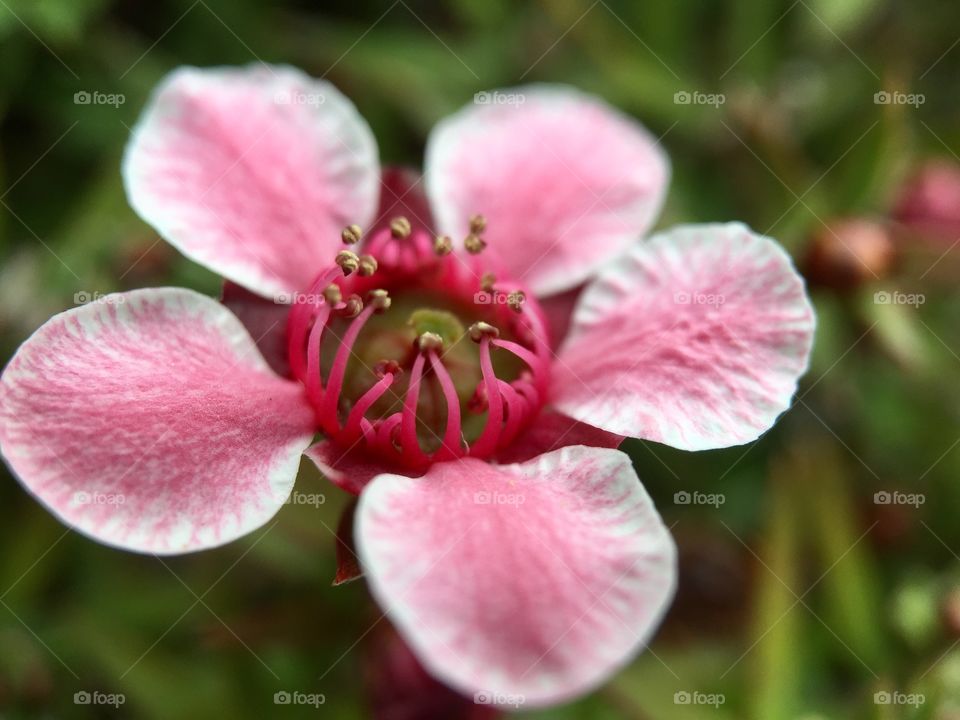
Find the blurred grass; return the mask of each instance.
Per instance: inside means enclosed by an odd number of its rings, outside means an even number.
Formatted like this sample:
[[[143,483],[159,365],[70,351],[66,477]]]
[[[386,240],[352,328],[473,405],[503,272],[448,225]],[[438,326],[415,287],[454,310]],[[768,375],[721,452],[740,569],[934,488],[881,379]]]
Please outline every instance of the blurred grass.
[[[675,171],[663,223],[739,219],[781,240],[797,257],[831,216],[886,213],[894,187],[919,158],[960,152],[960,12],[954,2],[868,0],[675,0],[669,3],[473,0],[458,2],[301,2],[4,0],[0,7],[0,256],[0,324],[4,357],[50,314],[73,305],[73,294],[169,283],[217,294],[218,279],[170,251],[126,206],[117,165],[130,128],[156,80],[177,64],[292,63],[331,80],[351,97],[374,128],[384,160],[418,165],[429,127],[483,89],[529,81],[560,81],[600,94],[646,123],[670,151]],[[817,291],[818,345],[797,406],[755,446],[691,455],[640,441],[625,445],[680,544],[683,560],[678,600],[654,644],[607,687],[567,707],[529,714],[541,718],[960,718],[960,623],[943,610],[960,577],[958,410],[960,406],[958,267],[949,256],[926,274],[943,250],[908,245],[899,274],[867,286],[855,297]],[[9,479],[1,484],[0,574],[0,718],[82,717],[72,694],[81,688],[126,693],[122,718],[272,717],[278,688],[326,693],[322,713],[337,718],[365,717],[363,634],[378,618],[361,582],[329,589],[334,570],[333,531],[345,498],[306,469],[298,488],[327,494],[325,505],[284,507],[272,528],[214,552],[163,561],[109,550],[65,530]],[[895,287],[927,294],[920,309],[873,304],[872,292]],[[719,508],[674,505],[673,494],[680,489],[725,493]],[[875,505],[874,492],[893,489],[927,495],[919,508]],[[882,89],[924,93],[921,107],[874,105],[873,94]],[[920,708],[875,704],[875,691],[924,692]],[[118,108],[74,105],[79,90],[125,94]],[[674,693],[722,693],[719,708],[676,705]],[[679,91],[725,94],[720,107],[676,104]]]

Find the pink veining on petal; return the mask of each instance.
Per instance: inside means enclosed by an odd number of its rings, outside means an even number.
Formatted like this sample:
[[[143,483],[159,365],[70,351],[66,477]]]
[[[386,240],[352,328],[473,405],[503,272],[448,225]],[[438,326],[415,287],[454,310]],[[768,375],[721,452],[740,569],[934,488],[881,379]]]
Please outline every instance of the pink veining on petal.
[[[26,488],[68,524],[102,542],[141,552],[178,553],[221,545],[260,527],[280,509],[292,489],[302,452],[314,434],[313,415],[300,386],[272,373],[241,323],[216,301],[188,290],[156,289],[117,294],[55,316],[24,343],[4,372],[0,384],[0,443],[7,461]]]
[[[624,261],[610,267],[585,290],[574,316],[573,325],[554,366],[556,407],[570,416],[615,433],[649,439],[692,451],[751,442],[767,429],[790,404],[798,379],[806,371],[816,323],[802,280],[785,251],[771,239],[757,235],[741,224],[681,226],[637,246]]]
[[[578,446],[542,455],[524,464],[496,466],[469,458],[433,465],[424,477],[414,479],[396,475],[378,475],[361,495],[356,522],[356,544],[373,594],[429,671],[461,692],[524,695],[526,707],[559,702],[595,687],[641,649],[650,637],[672,596],[676,576],[674,544],[633,470],[629,458],[619,451]]]
[[[605,431],[548,409],[541,412],[535,421],[521,435],[499,452],[496,459],[501,463],[514,463],[527,461],[541,454],[572,445],[582,445],[594,447],[615,449],[623,442],[624,436]]]
[[[169,75],[158,88],[135,129],[124,158],[123,173],[129,201],[136,211],[184,254],[263,297],[301,291],[338,245],[340,229],[349,222],[370,222],[376,209],[379,175],[376,141],[350,101],[328,82],[312,79],[294,68],[259,64],[243,68],[180,68]]]
[[[663,201],[669,177],[669,163],[656,138],[638,123],[597,98],[564,86],[536,85],[489,93],[491,103],[470,105],[438,124],[429,137],[425,166],[428,192],[440,231],[459,237],[467,231],[466,218],[478,211],[490,220],[489,251],[499,266],[543,296],[576,287],[642,237],[652,225]]]

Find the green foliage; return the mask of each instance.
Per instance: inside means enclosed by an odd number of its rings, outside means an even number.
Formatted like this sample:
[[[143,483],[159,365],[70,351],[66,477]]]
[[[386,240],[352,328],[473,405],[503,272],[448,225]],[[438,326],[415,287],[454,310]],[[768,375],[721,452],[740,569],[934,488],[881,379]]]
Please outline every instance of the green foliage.
[[[118,172],[123,145],[153,85],[179,64],[291,63],[337,83],[371,122],[385,161],[418,166],[429,127],[481,90],[532,81],[567,82],[605,97],[661,136],[675,167],[662,223],[739,219],[782,241],[799,261],[827,219],[851,215],[884,216],[906,171],[922,157],[960,153],[960,51],[956,2],[880,0],[592,1],[329,2],[190,1],[4,0],[0,3],[0,256],[0,325],[4,358],[49,315],[72,305],[75,292],[102,293],[142,286],[181,285],[216,295],[220,280],[168,249],[128,208]],[[903,241],[899,269],[850,293],[813,289],[819,320],[816,352],[794,408],[755,446],[690,455],[641,441],[624,445],[681,546],[682,577],[676,604],[648,651],[604,688],[568,706],[527,714],[532,718],[753,718],[757,720],[946,718],[960,706],[960,557],[960,450],[956,440],[960,403],[959,266],[949,249]],[[1,485],[0,624],[0,718],[89,717],[71,698],[80,689],[125,693],[127,702],[117,716],[150,718],[273,717],[278,689],[324,693],[326,717],[365,718],[368,693],[364,680],[380,616],[361,581],[333,589],[335,532],[345,497],[306,466],[297,487],[326,495],[324,504],[284,507],[273,526],[220,550],[171,560],[124,554],[66,531],[8,477]],[[927,296],[920,307],[876,304],[873,293],[894,288]],[[677,505],[674,492],[694,489],[726,497],[718,508]],[[923,105],[876,105],[873,94],[883,89],[925,94]],[[117,106],[75,104],[74,94],[83,91],[123,95]],[[922,505],[877,504],[876,492],[923,493]],[[874,702],[882,691],[924,695],[920,707]],[[717,708],[676,703],[683,691],[723,696]],[[723,95],[716,105],[676,102],[680,92]]]

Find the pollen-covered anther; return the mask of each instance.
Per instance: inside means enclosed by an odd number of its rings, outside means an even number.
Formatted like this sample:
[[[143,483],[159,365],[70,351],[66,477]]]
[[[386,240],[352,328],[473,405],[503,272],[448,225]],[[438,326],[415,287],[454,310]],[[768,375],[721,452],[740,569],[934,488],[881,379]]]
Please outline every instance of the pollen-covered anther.
[[[464,246],[468,253],[476,255],[483,251],[487,245],[486,241],[480,236],[471,232],[464,240]]]
[[[522,312],[524,302],[526,301],[526,297],[523,291],[518,290],[508,294],[507,299],[507,306],[513,311],[517,313]]]
[[[348,319],[358,316],[363,309],[363,301],[359,295],[354,294],[348,297],[344,303],[344,305],[336,310],[337,314]]]
[[[483,338],[494,339],[499,337],[499,331],[494,325],[481,321],[475,323],[469,327],[468,332],[470,339],[475,342],[480,342]]]
[[[434,238],[433,248],[436,255],[441,256],[449,255],[453,249],[453,244],[451,238],[445,235],[441,235]]]
[[[400,364],[397,361],[385,359],[377,362],[374,366],[373,371],[376,376],[381,379],[388,374],[396,376],[401,372]]]
[[[491,273],[487,272],[481,277],[480,284],[481,290],[488,293],[492,293],[494,289],[496,281],[496,277]]]
[[[476,214],[470,218],[469,225],[470,233],[478,235],[485,231],[487,224],[486,218],[480,214]]]
[[[391,221],[390,226],[390,230],[393,237],[397,239],[404,239],[410,236],[412,230],[410,222],[406,217],[398,216]]]
[[[332,306],[338,305],[342,300],[342,293],[340,287],[335,284],[329,284],[323,291],[323,296],[327,303]]]
[[[377,260],[371,255],[363,255],[359,257],[358,264],[359,264],[358,271],[359,275],[365,277],[372,276],[376,271],[378,267]]]
[[[362,234],[361,227],[355,224],[351,224],[344,228],[341,235],[342,240],[344,244],[351,245],[355,244],[360,241]]]
[[[387,291],[383,289],[376,289],[369,292],[367,300],[368,304],[374,308],[374,312],[378,313],[382,313],[389,309],[392,301]]]
[[[444,345],[442,337],[439,334],[431,332],[424,332],[418,336],[416,343],[418,348],[421,352],[438,351],[442,350]]]
[[[356,271],[359,267],[359,259],[357,255],[351,251],[347,250],[340,250],[337,254],[335,262],[341,269],[346,276]]]

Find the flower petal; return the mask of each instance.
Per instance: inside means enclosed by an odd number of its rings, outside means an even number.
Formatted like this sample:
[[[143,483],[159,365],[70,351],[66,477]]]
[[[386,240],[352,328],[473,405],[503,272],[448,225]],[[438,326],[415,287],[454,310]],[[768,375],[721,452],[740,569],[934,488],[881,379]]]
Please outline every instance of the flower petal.
[[[270,300],[250,292],[243,287],[228,280],[222,284],[220,301],[240,320],[255,342],[258,349],[273,370],[282,377],[293,377],[289,362],[286,329],[291,306]]]
[[[543,410],[526,430],[506,448],[499,452],[496,459],[501,463],[511,463],[524,462],[544,453],[572,445],[584,445],[592,447],[617,448],[623,440],[623,436],[610,433],[551,410]]]
[[[188,290],[165,288],[116,294],[53,317],[22,345],[0,378],[0,445],[6,460],[23,485],[64,522],[106,544],[149,553],[178,553],[221,545],[262,526],[280,509],[293,487],[302,451],[313,437],[313,416],[299,385],[273,375],[240,322],[216,301]]]
[[[389,464],[381,461],[375,456],[363,451],[363,445],[345,448],[329,440],[322,439],[306,450],[304,454],[316,465],[318,469],[328,480],[341,489],[353,495],[359,495],[363,489],[375,476],[391,471]]]
[[[777,416],[789,407],[799,377],[806,371],[816,321],[802,281],[785,251],[771,239],[755,234],[739,223],[677,227],[634,248],[624,260],[608,268],[587,288],[574,315],[573,326],[555,364],[555,406],[572,417],[616,433],[653,440],[691,451],[751,442],[775,423]]]
[[[652,225],[662,204],[669,178],[669,162],[656,140],[645,128],[599,99],[562,86],[538,85],[476,95],[474,103],[438,124],[429,138],[426,159],[427,190],[441,231],[462,238],[470,216],[478,212],[488,218],[486,237],[493,262],[541,296],[575,287],[644,234]]]
[[[357,518],[357,546],[373,594],[428,669],[436,676],[466,694],[487,693],[503,705],[522,695],[527,706],[560,702],[596,686],[633,656],[648,640],[672,596],[676,576],[674,543],[624,454],[613,450],[575,446],[544,454],[525,464],[497,466],[470,458],[434,465],[423,478],[413,479],[396,475],[379,475],[362,493]]]
[[[401,166],[385,166],[382,171],[380,187],[380,198],[376,221],[367,233],[369,235],[378,230],[389,228],[391,220],[398,216],[406,217],[414,230],[421,229],[430,234],[435,233],[433,216],[425,192],[423,177],[415,170]]]
[[[303,291],[339,249],[341,228],[350,223],[368,224],[376,211],[379,189],[378,151],[370,129],[351,103],[328,82],[313,79],[287,66],[252,65],[244,68],[179,68],[162,81],[136,127],[125,154],[123,172],[129,201],[142,218],[187,256],[264,297]]]

